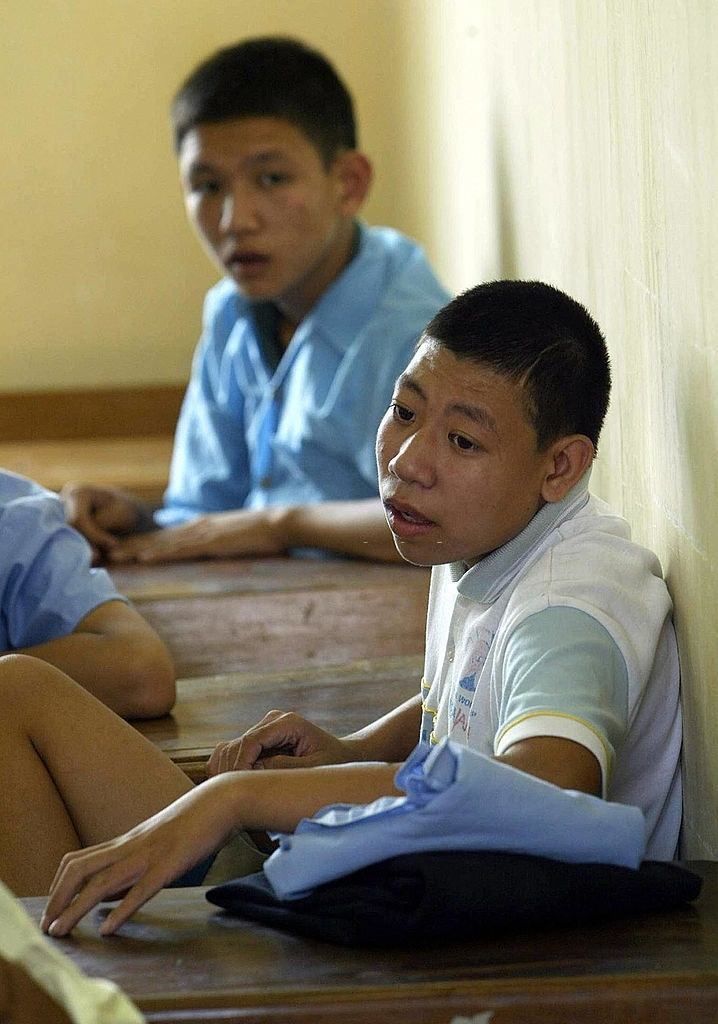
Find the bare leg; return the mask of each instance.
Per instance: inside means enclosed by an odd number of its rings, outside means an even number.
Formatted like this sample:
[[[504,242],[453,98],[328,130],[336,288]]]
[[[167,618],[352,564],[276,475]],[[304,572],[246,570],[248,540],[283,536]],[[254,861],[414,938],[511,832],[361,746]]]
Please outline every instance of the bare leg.
[[[46,894],[63,853],[103,841],[134,827],[193,787],[182,771],[146,739],[58,669],[40,660],[23,656],[0,657],[0,877],[19,896]]]

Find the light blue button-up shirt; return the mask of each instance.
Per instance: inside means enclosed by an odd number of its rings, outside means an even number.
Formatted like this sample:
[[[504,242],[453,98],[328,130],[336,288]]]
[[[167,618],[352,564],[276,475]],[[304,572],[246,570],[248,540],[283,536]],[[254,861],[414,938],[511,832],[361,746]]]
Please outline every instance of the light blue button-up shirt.
[[[203,329],[176,433],[170,480],[163,508],[155,514],[159,526],[179,523],[202,513],[268,505],[314,503],[327,500],[368,498],[378,494],[374,447],[376,431],[391,398],[394,381],[410,361],[415,344],[428,320],[449,299],[417,244],[391,229],[360,226],[357,254],[302,321],[275,369],[266,363],[250,303],[240,296],[233,282],[225,279],[207,293]]]
[[[0,649],[2,653],[35,645],[71,633],[82,619],[99,605],[109,600],[122,600],[105,571],[91,568],[91,549],[82,536],[66,524],[62,505],[57,496],[24,477],[0,470]]]

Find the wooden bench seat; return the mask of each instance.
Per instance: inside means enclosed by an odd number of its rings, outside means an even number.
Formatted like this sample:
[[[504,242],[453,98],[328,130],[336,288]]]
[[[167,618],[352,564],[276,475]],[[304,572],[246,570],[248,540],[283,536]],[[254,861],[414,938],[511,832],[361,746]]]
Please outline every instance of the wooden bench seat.
[[[425,590],[428,586],[429,570],[398,563],[384,564],[345,558],[284,557],[206,559],[151,565],[134,564],[109,568],[110,573],[117,588],[139,606],[155,601],[236,594],[260,594],[286,590],[354,589],[360,587],[383,587],[387,584],[403,583],[407,588]]]
[[[195,781],[205,778],[205,764],[218,742],[235,738],[274,708],[295,711],[330,732],[341,736],[355,731],[394,708],[419,691],[423,658],[415,656],[367,659],[339,666],[299,669],[267,673],[237,673],[179,681],[177,704],[172,714],[159,719],[134,723],[137,729],[159,747]]]
[[[90,975],[107,977],[119,984],[154,1024],[217,1022],[240,1024],[460,1024],[576,1024],[714,1024],[718,1017],[718,863],[692,864],[704,877],[704,893],[694,907],[582,927],[539,929],[425,949],[380,950],[344,949],[232,918],[203,900],[204,889],[163,890],[111,939],[98,938],[98,923],[105,911],[94,910],[59,947]],[[39,920],[44,900],[37,898],[22,901],[33,917]]]
[[[51,490],[58,490],[68,481],[80,481],[125,489],[153,504],[160,504],[167,482],[173,440],[171,435],[130,437],[75,438],[68,440],[23,440],[0,443],[0,467],[31,478]]]
[[[423,653],[429,572],[402,565],[379,565],[348,560],[316,560],[288,558],[256,560],[210,560],[155,567],[130,566],[111,573],[119,589],[132,598],[138,609],[168,645],[179,679],[237,671],[255,671],[340,664],[368,657],[403,656]]]

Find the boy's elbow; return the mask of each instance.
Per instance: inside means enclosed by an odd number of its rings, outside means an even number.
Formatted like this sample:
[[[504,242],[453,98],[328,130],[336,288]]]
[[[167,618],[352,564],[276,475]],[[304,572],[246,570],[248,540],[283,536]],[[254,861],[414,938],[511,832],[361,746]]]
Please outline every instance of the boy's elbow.
[[[131,719],[146,719],[160,717],[170,712],[175,704],[176,696],[175,671],[168,653],[162,644],[158,642],[135,652],[125,663],[121,685],[116,702],[120,706],[113,708],[123,717]]]

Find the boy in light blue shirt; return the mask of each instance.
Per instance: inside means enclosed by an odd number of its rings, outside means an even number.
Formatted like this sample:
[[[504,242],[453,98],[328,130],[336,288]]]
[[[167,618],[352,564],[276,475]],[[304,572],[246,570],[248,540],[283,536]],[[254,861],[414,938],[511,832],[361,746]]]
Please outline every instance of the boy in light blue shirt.
[[[379,501],[373,441],[394,380],[406,363],[425,322],[447,298],[419,246],[394,230],[365,226],[357,220],[373,175],[368,159],[358,151],[351,97],[324,57],[290,39],[268,38],[247,41],[218,52],[197,68],[182,86],[172,106],[175,141],[188,215],[206,250],[227,277],[207,293],[203,329],[176,434],[170,480],[163,507],[155,513],[123,493],[80,485],[67,486],[63,493],[69,519],[109,561],[149,561],[206,556],[273,555],[300,548],[318,548],[365,558],[397,558]]]
[[[116,590],[105,570],[90,568],[90,550],[85,540],[66,524],[61,503],[57,496],[24,477],[0,470],[0,654],[26,653],[39,657],[67,673],[118,714],[127,717],[154,717],[167,713],[175,702],[174,672],[167,650],[151,628]]]

